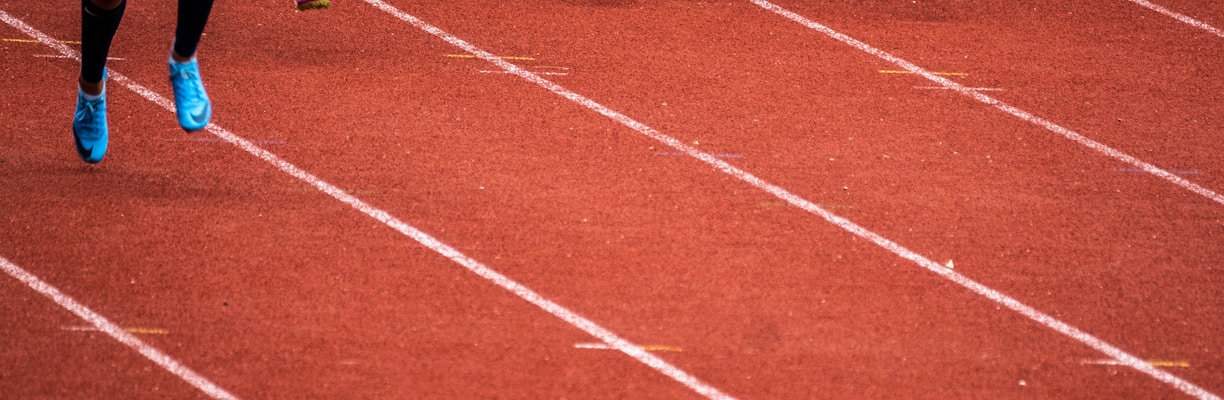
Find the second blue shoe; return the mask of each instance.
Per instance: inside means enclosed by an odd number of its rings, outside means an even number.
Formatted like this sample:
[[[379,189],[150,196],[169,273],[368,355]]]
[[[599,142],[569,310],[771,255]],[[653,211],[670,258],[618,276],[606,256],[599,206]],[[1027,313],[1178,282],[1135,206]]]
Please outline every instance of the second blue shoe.
[[[188,132],[198,131],[207,126],[211,118],[211,105],[200,76],[197,59],[193,59],[187,63],[169,62],[170,80],[173,89],[176,109],[176,116],[181,127]]]
[[[106,117],[105,91],[96,100],[89,100],[85,98],[84,93],[78,90],[78,97],[72,127],[75,147],[79,155],[85,162],[93,164],[100,162],[105,154],[108,146],[108,127]]]

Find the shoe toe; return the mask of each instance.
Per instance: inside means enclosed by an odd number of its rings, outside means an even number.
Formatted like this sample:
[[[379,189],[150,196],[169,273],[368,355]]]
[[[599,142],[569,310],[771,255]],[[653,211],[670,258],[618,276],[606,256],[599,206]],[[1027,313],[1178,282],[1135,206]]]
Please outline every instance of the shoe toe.
[[[98,139],[92,140],[85,140],[81,139],[80,135],[74,135],[74,143],[76,150],[83,161],[93,164],[99,163],[106,153],[108,140],[104,135]]]

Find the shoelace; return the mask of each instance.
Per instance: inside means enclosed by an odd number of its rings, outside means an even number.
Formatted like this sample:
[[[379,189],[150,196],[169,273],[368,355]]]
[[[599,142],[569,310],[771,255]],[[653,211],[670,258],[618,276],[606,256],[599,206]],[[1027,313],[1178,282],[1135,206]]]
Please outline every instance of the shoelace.
[[[90,140],[96,139],[99,133],[98,129],[92,129],[98,112],[97,110],[102,104],[102,99],[96,100],[85,100],[83,103],[83,108],[77,111],[74,117],[76,121],[81,122],[83,126],[90,128],[77,133],[84,138]]]
[[[175,88],[182,91],[182,96],[186,98],[197,99],[200,97],[200,88],[194,83],[199,82],[196,71],[187,66],[175,66],[175,75],[179,76],[176,80]]]

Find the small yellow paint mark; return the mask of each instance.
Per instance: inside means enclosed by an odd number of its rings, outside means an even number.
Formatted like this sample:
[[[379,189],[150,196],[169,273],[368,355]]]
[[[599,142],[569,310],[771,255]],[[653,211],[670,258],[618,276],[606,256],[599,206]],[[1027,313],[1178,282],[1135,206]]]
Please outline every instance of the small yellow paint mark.
[[[648,351],[667,352],[682,352],[683,350],[682,348],[674,346],[658,345],[643,345],[639,346],[644,350]]]
[[[955,267],[953,260],[948,260],[945,265],[946,268],[950,269],[954,269]]]
[[[969,73],[957,72],[931,72],[931,74],[939,76],[956,76],[960,77],[969,76]],[[879,73],[888,74],[914,74],[913,72],[904,70],[879,70]]]
[[[1162,361],[1152,360],[1147,362],[1148,364],[1155,367],[1167,367],[1188,368],[1190,367],[1190,363],[1186,361]]]
[[[535,61],[537,58],[526,56],[496,56],[504,60],[521,61]],[[478,58],[474,55],[470,54],[446,54],[443,56],[450,58],[473,59]]]
[[[139,334],[166,335],[170,333],[167,329],[155,328],[130,327],[128,328],[123,328],[123,330],[130,333]],[[68,326],[66,327],[62,327],[63,330],[78,332],[97,332],[101,330],[93,326]]]

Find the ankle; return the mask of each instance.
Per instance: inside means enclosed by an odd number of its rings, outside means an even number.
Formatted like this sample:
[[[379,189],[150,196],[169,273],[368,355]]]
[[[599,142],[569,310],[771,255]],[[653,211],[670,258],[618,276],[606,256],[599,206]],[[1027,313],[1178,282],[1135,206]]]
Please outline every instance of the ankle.
[[[87,95],[94,96],[101,96],[105,88],[105,84],[104,81],[94,82],[88,82],[83,78],[79,78],[79,88],[81,92]]]
[[[189,63],[191,61],[195,58],[194,55],[189,57],[184,57],[178,54],[172,50],[170,54],[170,61],[181,64]]]

